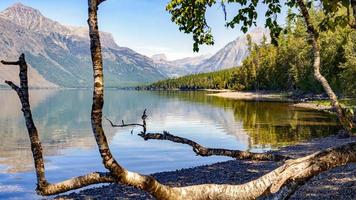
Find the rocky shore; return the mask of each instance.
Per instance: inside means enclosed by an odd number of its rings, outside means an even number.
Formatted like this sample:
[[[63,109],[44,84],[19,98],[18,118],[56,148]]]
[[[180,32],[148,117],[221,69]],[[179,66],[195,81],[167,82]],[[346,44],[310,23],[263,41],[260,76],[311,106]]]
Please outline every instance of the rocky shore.
[[[261,176],[283,164],[282,162],[277,162],[263,161],[265,162],[232,160],[225,162],[168,172],[163,172],[151,174],[161,182],[173,186],[184,186],[207,183],[224,184],[242,184],[257,178]],[[353,163],[324,172],[312,178],[293,195],[290,199],[312,199],[314,200],[321,199],[325,200],[330,199],[336,199],[349,200],[356,199],[356,164]],[[67,200],[70,199],[80,200],[99,199],[130,199],[134,200],[155,199],[146,193],[132,187],[115,184],[111,184],[95,188],[88,189],[62,196],[55,197],[55,199]],[[275,152],[295,158],[307,155],[319,150],[334,146],[356,141],[356,137],[352,137],[341,139],[334,136],[324,138],[316,139],[308,142],[282,148]]]

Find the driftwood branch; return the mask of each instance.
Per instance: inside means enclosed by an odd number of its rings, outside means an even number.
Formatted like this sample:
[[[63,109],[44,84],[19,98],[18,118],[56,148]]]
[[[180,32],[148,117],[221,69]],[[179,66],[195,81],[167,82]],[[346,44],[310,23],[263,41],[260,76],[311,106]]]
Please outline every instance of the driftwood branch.
[[[0,62],[4,65],[18,65],[21,63],[18,61],[7,61],[1,60]]]
[[[147,125],[146,120],[147,118],[146,109],[145,109],[141,118],[142,120],[142,124],[135,124],[137,123],[127,124],[117,125],[113,123],[110,119],[106,118],[108,120],[112,127],[137,126],[143,127],[143,131],[137,135],[141,136],[145,140],[165,140],[170,141],[176,143],[185,144],[191,146],[193,150],[197,155],[205,157],[210,156],[224,156],[231,157],[236,159],[245,160],[250,159],[248,160],[271,161],[282,161],[290,158],[285,156],[269,153],[254,153],[246,151],[234,150],[219,148],[208,148],[203,146],[192,140],[177,136],[173,135],[166,131],[163,131],[163,133],[147,133]]]
[[[171,141],[177,143],[185,144],[191,146],[196,154],[204,157],[209,156],[224,156],[231,157],[236,159],[245,160],[250,159],[248,160],[270,161],[280,161],[285,160],[288,158],[287,157],[280,155],[268,153],[254,153],[246,151],[234,150],[218,148],[208,148],[201,145],[191,140],[181,137],[175,136],[165,131],[162,133],[150,133],[142,134],[144,133],[137,134],[140,136],[145,140],[153,139],[158,140],[166,140]]]
[[[52,184],[47,181],[45,175],[45,166],[43,156],[43,152],[41,143],[38,132],[32,117],[32,112],[30,107],[28,91],[27,70],[27,65],[25,59],[25,55],[23,54],[19,57],[19,61],[13,62],[1,61],[1,63],[8,65],[19,65],[20,73],[19,75],[20,79],[20,87],[10,81],[5,81],[18,95],[21,102],[23,112],[30,140],[32,153],[33,155],[36,172],[37,180],[37,186],[36,190],[38,194],[43,195],[50,195],[62,193],[71,190],[76,189],[90,185],[99,183],[103,183],[114,182],[115,179],[112,177],[110,173],[105,173],[95,172],[82,176],[74,178],[58,183]]]

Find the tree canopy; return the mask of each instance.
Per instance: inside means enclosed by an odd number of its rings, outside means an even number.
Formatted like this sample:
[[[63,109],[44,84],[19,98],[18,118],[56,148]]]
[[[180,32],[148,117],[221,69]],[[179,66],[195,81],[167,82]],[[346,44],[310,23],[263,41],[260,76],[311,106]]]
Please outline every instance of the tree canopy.
[[[179,26],[179,30],[185,33],[191,33],[194,41],[193,48],[194,51],[199,51],[199,46],[203,44],[211,45],[214,44],[214,39],[211,30],[206,19],[206,15],[207,9],[211,7],[215,4],[221,3],[222,10],[225,14],[225,18],[226,26],[233,28],[237,25],[241,25],[241,29],[245,34],[251,26],[256,25],[256,21],[258,16],[257,7],[261,4],[265,4],[267,8],[264,14],[265,20],[265,26],[270,29],[271,37],[273,43],[276,43],[278,37],[283,29],[277,22],[277,17],[281,12],[281,8],[285,5],[295,10],[297,7],[296,0],[288,0],[286,1],[276,0],[203,0],[171,0],[165,8],[172,14],[171,20]],[[320,7],[321,9],[327,16],[317,25],[324,30],[334,29],[338,26],[350,26],[356,29],[355,15],[356,17],[356,0],[350,0],[332,1],[328,0],[307,0],[306,5],[309,9],[314,5]],[[240,6],[237,12],[231,20],[227,20],[226,5]],[[295,13],[289,13],[289,17],[292,18],[299,16]]]

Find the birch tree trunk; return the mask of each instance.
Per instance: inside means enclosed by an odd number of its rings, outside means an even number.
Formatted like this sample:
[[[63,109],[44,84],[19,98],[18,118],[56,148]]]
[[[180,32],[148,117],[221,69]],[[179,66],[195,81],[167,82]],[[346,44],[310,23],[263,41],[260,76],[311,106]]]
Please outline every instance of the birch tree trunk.
[[[131,185],[148,192],[158,199],[186,200],[193,199],[197,200],[214,199],[254,199],[260,196],[276,192],[284,185],[291,181],[300,183],[305,181],[319,173],[328,169],[348,163],[356,161],[356,143],[352,143],[336,148],[316,153],[309,156],[287,162],[286,164],[267,174],[251,182],[242,185],[210,184],[199,185],[184,187],[170,187],[162,184],[152,177],[143,175],[128,171],[119,165],[111,153],[102,126],[102,114],[104,90],[103,71],[101,49],[97,19],[97,11],[98,7],[101,2],[97,0],[89,0],[89,18],[88,20],[91,43],[91,51],[94,75],[94,86],[92,112],[92,125],[94,136],[95,136],[104,165],[115,177],[121,184]]]
[[[321,63],[320,52],[319,35],[318,32],[313,25],[308,11],[306,6],[303,0],[297,0],[298,5],[304,18],[305,22],[310,39],[312,43],[313,57],[314,63],[313,61],[314,75],[315,79],[320,83],[327,94],[330,100],[332,105],[335,110],[339,120],[345,129],[349,132],[355,127],[355,124],[354,124],[351,116],[348,116],[345,109],[343,109],[339,102],[337,97],[326,79],[320,72],[320,67]]]

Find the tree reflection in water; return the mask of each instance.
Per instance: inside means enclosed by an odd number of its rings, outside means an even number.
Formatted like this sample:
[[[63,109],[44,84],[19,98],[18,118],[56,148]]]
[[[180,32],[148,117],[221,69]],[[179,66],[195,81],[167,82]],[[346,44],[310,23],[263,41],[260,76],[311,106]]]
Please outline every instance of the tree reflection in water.
[[[189,138],[211,147],[223,147],[227,144],[217,142],[220,138],[232,136],[241,146],[234,148],[243,150],[250,149],[255,151],[277,147],[313,138],[335,133],[338,128],[335,118],[328,114],[292,107],[288,103],[266,102],[255,102],[237,101],[208,96],[203,92],[175,92],[123,91],[109,89],[106,94],[104,114],[114,121],[140,122],[140,116],[145,108],[149,110],[148,129],[167,130],[173,134]],[[63,154],[63,150],[70,148],[91,149],[95,148],[95,142],[91,132],[90,117],[91,100],[92,90],[31,90],[31,104],[35,120],[43,142],[45,157]],[[0,103],[5,106],[0,107],[0,163],[2,172],[10,173],[23,172],[32,170],[32,159],[29,142],[26,133],[24,122],[17,98],[14,92],[9,90],[0,90]],[[112,142],[116,130],[105,124],[108,140]],[[212,127],[222,131],[222,135],[210,136],[211,129],[201,127]],[[172,128],[182,132],[172,132]],[[138,138],[132,138],[133,142],[142,138]],[[122,130],[129,133],[131,130]],[[204,124],[197,127],[196,124]]]

